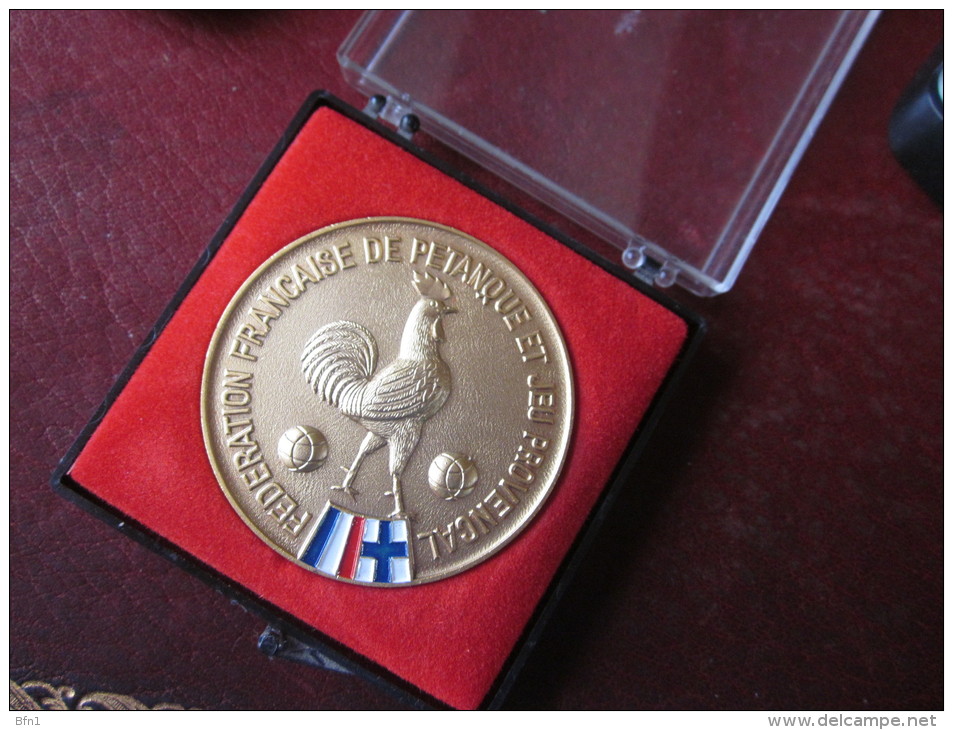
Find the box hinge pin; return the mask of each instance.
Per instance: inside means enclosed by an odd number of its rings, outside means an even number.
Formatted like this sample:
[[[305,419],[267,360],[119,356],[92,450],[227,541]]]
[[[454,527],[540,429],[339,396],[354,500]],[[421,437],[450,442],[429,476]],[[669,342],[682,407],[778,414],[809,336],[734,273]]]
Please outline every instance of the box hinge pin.
[[[632,271],[633,275],[647,284],[656,286],[665,287],[672,286],[678,273],[669,262],[660,262],[648,255],[645,241],[629,242],[621,257],[623,265]]]
[[[397,133],[409,141],[420,128],[420,119],[406,104],[385,95],[378,94],[371,97],[363,109],[364,114],[374,119],[387,122],[397,128]]]

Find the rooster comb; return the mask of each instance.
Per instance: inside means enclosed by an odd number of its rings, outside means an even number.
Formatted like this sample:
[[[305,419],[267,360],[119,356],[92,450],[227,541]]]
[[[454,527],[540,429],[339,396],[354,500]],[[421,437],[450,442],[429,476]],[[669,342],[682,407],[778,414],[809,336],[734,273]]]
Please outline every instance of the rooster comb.
[[[438,278],[428,273],[421,274],[415,271],[413,273],[413,285],[422,297],[443,301],[451,299],[452,293],[448,287]]]

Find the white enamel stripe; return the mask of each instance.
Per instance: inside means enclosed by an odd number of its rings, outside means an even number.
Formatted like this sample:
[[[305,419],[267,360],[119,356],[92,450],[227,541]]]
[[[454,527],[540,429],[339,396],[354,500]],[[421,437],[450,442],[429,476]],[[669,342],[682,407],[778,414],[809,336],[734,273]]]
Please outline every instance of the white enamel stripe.
[[[353,519],[353,515],[341,511],[337,520],[327,544],[316,566],[317,570],[331,576],[336,576],[342,559]]]

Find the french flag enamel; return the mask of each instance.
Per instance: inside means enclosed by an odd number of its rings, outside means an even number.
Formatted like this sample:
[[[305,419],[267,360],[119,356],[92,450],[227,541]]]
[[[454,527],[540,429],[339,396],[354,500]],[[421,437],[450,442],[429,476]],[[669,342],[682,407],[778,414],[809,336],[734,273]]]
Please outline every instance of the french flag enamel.
[[[378,519],[364,516],[333,505],[329,502],[298,555],[298,559],[312,567],[318,572],[328,576],[368,584],[384,585],[410,583],[413,577],[412,553],[408,541],[409,532],[407,519]]]

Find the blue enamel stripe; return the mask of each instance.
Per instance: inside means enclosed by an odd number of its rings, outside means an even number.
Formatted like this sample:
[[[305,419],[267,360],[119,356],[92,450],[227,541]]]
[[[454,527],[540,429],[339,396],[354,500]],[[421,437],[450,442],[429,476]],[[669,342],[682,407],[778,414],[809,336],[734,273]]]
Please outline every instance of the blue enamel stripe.
[[[334,530],[335,525],[340,518],[341,514],[336,508],[329,507],[311,542],[306,551],[302,555],[300,560],[316,568]]]

